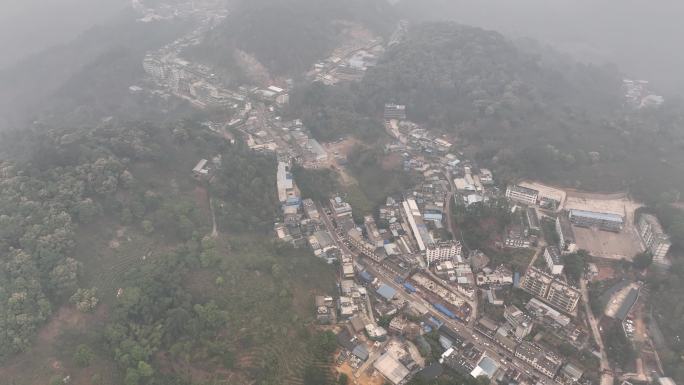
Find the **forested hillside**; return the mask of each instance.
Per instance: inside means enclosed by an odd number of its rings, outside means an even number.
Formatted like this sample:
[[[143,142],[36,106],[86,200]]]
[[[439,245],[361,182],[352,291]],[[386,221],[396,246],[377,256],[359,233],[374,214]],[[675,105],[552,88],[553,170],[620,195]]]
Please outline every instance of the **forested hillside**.
[[[678,191],[684,191],[684,142],[684,106],[677,101],[668,102],[658,110],[630,111],[623,106],[620,74],[614,69],[581,64],[532,42],[515,44],[497,33],[447,22],[412,25],[403,42],[390,48],[377,67],[370,70],[360,85],[333,91],[314,86],[302,88],[293,94],[293,106],[304,105],[298,111],[322,138],[334,137],[338,133],[349,134],[363,125],[355,124],[361,117],[380,118],[386,102],[406,104],[409,118],[435,131],[455,134],[465,150],[482,164],[494,168],[502,181],[522,177],[533,177],[553,183],[593,190],[629,190],[639,197],[651,201],[671,201]],[[310,100],[327,101],[325,107],[318,107]]]
[[[22,152],[26,161],[6,161],[0,164],[0,333],[0,362],[23,366],[19,375],[0,365],[0,376],[21,385],[70,375],[78,382],[88,375],[106,384],[146,385],[179,384],[229,377],[237,383],[274,384],[301,379],[305,370],[320,370],[325,375],[328,353],[319,350],[319,335],[307,331],[312,291],[328,292],[333,270],[308,252],[266,242],[263,233],[271,228],[276,215],[275,159],[254,153],[241,145],[230,145],[192,121],[180,121],[164,127],[147,123],[109,120],[98,125],[66,128],[40,127],[3,136],[3,144],[13,143],[13,152]],[[223,163],[210,187],[193,179],[190,172],[197,159],[208,154],[218,154]],[[206,186],[215,201],[220,237],[212,238]],[[66,314],[85,320],[78,331],[55,322]],[[63,347],[45,340],[43,330],[56,328]],[[46,363],[56,354],[61,368],[51,369]],[[286,364],[285,351],[298,359],[295,364]],[[193,368],[197,373],[190,375],[183,368]]]
[[[394,26],[393,9],[386,1],[376,0],[281,0],[275,1],[253,0],[241,2],[221,26],[210,32],[203,43],[188,50],[190,55],[221,67],[230,69],[234,71],[238,69],[234,57],[236,48],[252,55],[263,65],[275,75],[298,76],[308,70],[315,62],[324,58],[340,43],[340,32],[346,28],[349,23],[356,23],[381,35],[389,34]]]
[[[189,28],[188,23],[176,22],[137,23],[126,13],[108,24],[90,29],[71,42],[30,56],[17,65],[0,70],[0,129],[18,129],[46,114],[49,120],[72,123],[74,117],[99,118],[127,108],[128,87],[140,79],[143,73],[141,62],[146,51],[171,41]]]

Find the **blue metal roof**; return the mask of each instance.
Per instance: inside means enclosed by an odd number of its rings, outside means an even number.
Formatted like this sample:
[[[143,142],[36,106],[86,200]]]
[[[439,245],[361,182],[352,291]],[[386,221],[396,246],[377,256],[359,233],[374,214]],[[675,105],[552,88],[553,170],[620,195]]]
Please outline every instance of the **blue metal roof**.
[[[575,216],[591,218],[599,220],[618,222],[623,223],[623,218],[621,215],[609,213],[602,213],[582,210],[572,209],[570,211],[570,215]]]
[[[352,354],[364,361],[368,359],[369,355],[369,353],[365,345],[361,344],[359,344],[352,349]]]
[[[378,294],[387,300],[389,300],[393,299],[396,294],[396,290],[389,286],[385,284],[382,284],[376,291]]]
[[[623,301],[615,316],[617,319],[624,320],[626,319],[629,312],[638,299],[639,290],[635,288],[632,288],[626,297]]]
[[[486,356],[482,358],[483,359],[479,362],[478,366],[491,378],[494,374],[498,368],[498,366],[494,360]]]

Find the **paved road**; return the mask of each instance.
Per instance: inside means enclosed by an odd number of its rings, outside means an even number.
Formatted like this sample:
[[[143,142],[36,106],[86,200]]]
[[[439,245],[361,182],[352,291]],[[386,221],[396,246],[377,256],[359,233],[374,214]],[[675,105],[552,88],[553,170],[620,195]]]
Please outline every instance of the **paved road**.
[[[323,221],[324,224],[327,230],[332,236],[333,240],[344,255],[352,257],[352,261],[358,253],[354,253],[345,243],[343,239],[341,239],[339,235],[336,231],[336,229],[332,222],[330,218],[326,213],[323,206],[320,202],[316,202],[316,206],[319,212],[320,217]]]
[[[513,355],[486,337],[476,332],[469,326],[463,323],[449,318],[434,310],[431,304],[416,294],[410,294],[405,291],[402,285],[397,284],[394,280],[392,274],[383,270],[376,265],[368,262],[365,257],[359,261],[366,269],[384,283],[394,288],[397,292],[398,297],[403,301],[416,302],[426,307],[429,311],[430,315],[442,322],[448,327],[458,333],[463,339],[465,343],[471,342],[478,350],[483,352],[489,357],[495,360],[500,365],[505,368],[514,368],[527,375],[527,373],[535,374],[548,385],[560,385],[535,369],[528,364],[518,359]],[[503,361],[505,357],[511,358],[511,362]]]
[[[604,346],[597,322],[589,305],[589,297],[586,280],[582,279],[581,278],[580,283],[582,295],[582,299],[585,307],[585,311],[594,339],[599,347],[601,355],[600,365],[602,374],[601,381],[601,385],[613,385],[613,376]]]

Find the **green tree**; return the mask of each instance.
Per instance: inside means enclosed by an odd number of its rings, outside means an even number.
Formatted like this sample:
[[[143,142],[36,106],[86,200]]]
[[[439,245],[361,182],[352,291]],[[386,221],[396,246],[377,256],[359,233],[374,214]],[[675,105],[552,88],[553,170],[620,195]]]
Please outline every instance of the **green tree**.
[[[132,368],[128,368],[125,375],[124,384],[127,385],[139,385],[140,383],[140,376],[136,369]]]
[[[149,364],[144,361],[139,361],[138,363],[137,370],[138,374],[142,377],[147,378],[151,377],[154,373],[153,369]]]
[[[303,379],[305,385],[326,385],[329,383],[327,373],[320,367],[312,365],[308,365],[304,371]]]
[[[91,364],[94,357],[94,352],[87,346],[82,344],[77,346],[76,350],[73,356],[74,363],[81,367],[87,367]]]
[[[653,262],[653,255],[649,252],[644,252],[636,255],[633,259],[632,266],[637,270],[643,270],[649,267]]]

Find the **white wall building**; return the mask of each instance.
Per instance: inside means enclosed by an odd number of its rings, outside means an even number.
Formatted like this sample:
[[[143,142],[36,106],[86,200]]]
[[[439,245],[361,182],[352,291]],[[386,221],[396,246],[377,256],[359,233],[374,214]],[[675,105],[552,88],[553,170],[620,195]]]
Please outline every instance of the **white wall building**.
[[[462,262],[462,247],[459,241],[446,241],[430,244],[426,249],[426,258],[428,265],[433,265],[431,264],[447,261],[451,261]]]
[[[537,202],[540,193],[536,190],[516,185],[508,185],[506,192],[506,197],[511,200],[516,202],[525,204],[530,205],[535,205]]]

